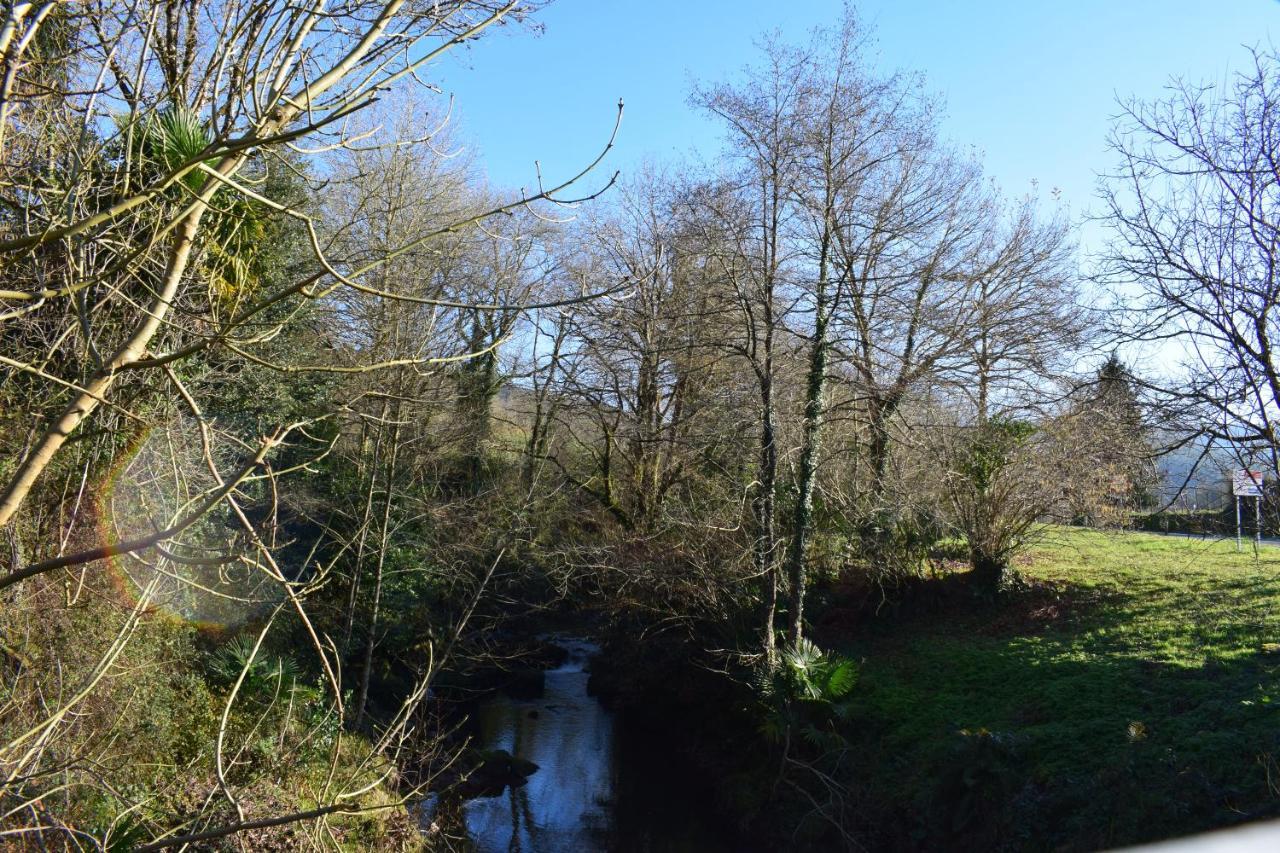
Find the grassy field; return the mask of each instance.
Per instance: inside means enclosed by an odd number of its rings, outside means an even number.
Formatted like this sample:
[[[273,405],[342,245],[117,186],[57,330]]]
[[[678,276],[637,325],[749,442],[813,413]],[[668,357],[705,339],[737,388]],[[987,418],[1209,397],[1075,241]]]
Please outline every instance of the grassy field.
[[[955,577],[943,578],[892,618],[865,617],[855,630],[832,630],[843,621],[834,604],[828,614],[829,641],[864,662],[852,738],[875,822],[897,827],[894,844],[940,849],[1092,849],[1176,835],[1280,813],[1280,645],[1280,576],[1280,546],[1236,554],[1234,544],[1151,535],[1054,529],[1016,567],[1026,581],[997,604],[975,598]]]

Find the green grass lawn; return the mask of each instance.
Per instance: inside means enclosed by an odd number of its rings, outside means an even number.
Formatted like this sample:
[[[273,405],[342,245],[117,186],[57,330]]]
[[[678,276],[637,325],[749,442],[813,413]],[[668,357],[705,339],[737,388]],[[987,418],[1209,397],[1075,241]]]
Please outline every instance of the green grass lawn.
[[[922,848],[1092,849],[1192,832],[1280,812],[1280,736],[1280,646],[1280,586],[1280,546],[1236,554],[1234,543],[1053,528],[1016,568],[1030,583],[995,604],[955,591],[890,618],[874,618],[839,642],[841,650],[864,661],[852,736],[874,812],[891,811]]]

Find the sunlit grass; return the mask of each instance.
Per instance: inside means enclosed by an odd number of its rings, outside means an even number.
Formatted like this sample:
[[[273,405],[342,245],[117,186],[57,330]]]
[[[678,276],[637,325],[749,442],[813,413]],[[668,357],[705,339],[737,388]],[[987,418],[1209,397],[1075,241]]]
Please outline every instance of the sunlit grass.
[[[1280,546],[1236,552],[1234,542],[1052,528],[1017,570],[1034,585],[998,604],[951,598],[942,606],[870,629],[846,650],[865,659],[859,737],[868,741],[872,773],[900,797],[926,801],[934,778],[956,752],[960,730],[990,730],[1008,736],[1010,764],[1051,837],[1072,838],[1071,849],[1168,835],[1215,825],[1274,808],[1278,801],[1267,780],[1272,758],[1280,752],[1280,654],[1271,644],[1280,641]]]

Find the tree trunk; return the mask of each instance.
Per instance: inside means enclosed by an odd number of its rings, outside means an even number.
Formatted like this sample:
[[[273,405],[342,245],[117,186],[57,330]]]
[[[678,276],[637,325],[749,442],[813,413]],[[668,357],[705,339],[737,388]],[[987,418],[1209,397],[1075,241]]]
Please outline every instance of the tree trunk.
[[[379,549],[375,566],[374,586],[357,701],[354,726],[358,729],[362,722],[366,707],[369,684],[371,679],[372,660],[376,641],[376,631],[380,610],[380,601],[383,584],[385,559],[390,537],[390,518],[394,497],[393,481],[399,446],[399,407],[397,406],[390,441],[390,450],[384,477],[384,483],[386,491],[379,538]]]
[[[880,507],[887,487],[887,472],[890,455],[890,439],[888,422],[898,404],[894,401],[883,399],[872,402],[868,427],[870,434],[868,453],[871,472],[870,493],[873,511]]]
[[[985,593],[993,595],[997,593],[1005,579],[1007,565],[1004,560],[973,551],[970,556],[971,568],[970,579],[975,587]]]
[[[460,404],[470,433],[469,440],[470,447],[464,459],[468,493],[475,495],[482,490],[485,472],[485,454],[491,432],[492,404],[497,392],[497,358],[490,341],[495,332],[481,322],[477,313],[468,344],[469,352],[477,354],[466,362],[462,368]]]
[[[59,417],[22,461],[0,498],[0,527],[4,527],[13,517],[38,478],[78,426],[91,415],[110,389],[121,368],[139,359],[161,326],[176,296],[190,259],[199,225],[205,208],[201,205],[186,216],[178,228],[157,296],[149,305],[145,317],[108,363],[101,368],[68,404]]]
[[[757,574],[765,580],[766,588],[764,607],[764,650],[767,666],[774,668],[777,658],[775,627],[779,584],[776,554],[775,503],[777,459],[771,376],[767,373],[761,384],[762,413],[760,447],[760,483],[755,501],[757,527],[756,554]]]
[[[539,383],[535,369],[533,376],[535,405],[528,439],[526,445],[526,454],[522,474],[522,484],[527,494],[533,489],[537,463],[546,455],[549,444],[551,425],[557,406],[555,400],[550,397],[551,389],[560,366],[561,351],[568,331],[568,324],[565,316],[561,315],[558,321],[547,368],[546,378]]]
[[[383,441],[383,431],[388,411],[388,403],[384,397],[373,444],[363,510],[357,535],[357,545],[353,563],[354,567],[349,591],[347,613],[345,618],[343,648],[344,654],[350,647],[356,616],[361,577],[368,538],[368,530],[371,522],[377,482],[378,462]],[[362,457],[368,446],[362,438],[361,447]]]
[[[819,277],[815,315],[815,324],[806,389],[803,441],[800,466],[797,502],[788,562],[791,588],[789,643],[795,648],[803,635],[803,617],[806,588],[806,552],[812,525],[812,504],[821,443],[821,432],[827,358],[828,354],[827,329],[830,310],[826,303],[826,271],[824,262]],[[827,241],[824,236],[823,251],[825,257]]]

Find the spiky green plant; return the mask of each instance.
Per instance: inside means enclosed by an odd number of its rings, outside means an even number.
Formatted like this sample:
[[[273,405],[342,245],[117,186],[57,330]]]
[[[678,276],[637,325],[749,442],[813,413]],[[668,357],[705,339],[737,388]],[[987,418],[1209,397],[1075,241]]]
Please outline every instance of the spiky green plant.
[[[852,696],[858,673],[857,663],[847,658],[826,652],[810,640],[802,638],[798,643],[783,650],[778,667],[773,672],[763,674],[757,685],[763,704],[761,728],[766,737],[779,742],[790,739],[795,732],[816,748],[834,748],[844,743],[835,722],[847,718],[853,709]]]
[[[190,109],[180,106],[166,109],[151,119],[145,137],[146,155],[164,171],[171,172],[195,160],[211,146],[212,138],[204,122]],[[204,177],[199,170],[192,170],[183,176],[182,182],[188,189],[195,190],[203,183]]]
[[[801,638],[796,644],[784,650],[781,662],[791,684],[793,697],[834,704],[844,699],[852,690],[857,680],[857,669],[854,661],[835,655],[830,655],[806,638]]]
[[[268,212],[257,202],[237,192],[223,192],[218,203],[205,215],[200,266],[209,287],[211,301],[232,307],[255,289],[261,271],[258,267],[263,248],[268,238]],[[143,160],[161,174],[168,175],[206,155],[213,146],[213,137],[206,122],[194,111],[184,106],[173,106],[155,114],[147,121],[142,138]],[[197,192],[204,184],[206,175],[199,168],[186,172],[179,181],[184,194]]]
[[[295,661],[287,656],[266,654],[260,649],[254,654],[255,639],[245,634],[234,638],[216,652],[212,659],[211,666],[214,674],[226,683],[234,683],[246,669],[244,687],[250,692],[266,689],[274,690],[278,686],[286,688],[299,679],[300,671]]]

